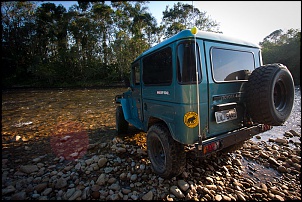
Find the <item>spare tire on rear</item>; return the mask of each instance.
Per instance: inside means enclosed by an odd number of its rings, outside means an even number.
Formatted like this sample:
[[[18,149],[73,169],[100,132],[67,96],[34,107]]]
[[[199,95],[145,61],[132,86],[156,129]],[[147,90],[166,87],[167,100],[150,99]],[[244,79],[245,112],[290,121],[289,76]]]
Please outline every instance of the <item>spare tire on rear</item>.
[[[292,76],[287,67],[282,64],[269,64],[256,68],[249,77],[248,81],[246,84],[246,101],[248,114],[249,114],[254,122],[259,123],[268,124],[274,126],[282,125],[288,118],[291,113],[293,107],[294,95],[294,84]]]

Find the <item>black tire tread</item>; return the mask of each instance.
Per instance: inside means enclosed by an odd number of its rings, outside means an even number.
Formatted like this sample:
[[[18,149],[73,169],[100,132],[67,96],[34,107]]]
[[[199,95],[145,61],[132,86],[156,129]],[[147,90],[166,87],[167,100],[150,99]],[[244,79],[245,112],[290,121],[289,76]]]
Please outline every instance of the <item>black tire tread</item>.
[[[281,70],[290,71],[282,64],[276,63],[274,64],[270,64],[259,67],[254,70],[250,76],[248,81],[246,85],[246,99],[247,109],[253,120],[257,122],[272,125],[280,125],[283,123],[278,122],[272,118],[270,108],[271,101],[270,94],[274,89],[270,89],[271,87],[271,82],[274,76]]]
[[[123,112],[122,106],[117,106],[116,109],[116,130],[118,135],[124,134],[128,131],[129,125],[129,123],[125,120]]]
[[[151,126],[149,130],[149,131],[153,131],[161,138],[165,145],[168,150],[168,157],[170,160],[170,164],[166,166],[166,171],[162,173],[158,173],[156,167],[155,169],[153,164],[152,164],[152,168],[154,172],[155,172],[163,178],[169,179],[169,178],[180,175],[185,169],[186,161],[186,154],[184,148],[184,146],[180,143],[176,141],[172,138],[168,129],[165,125],[161,124],[156,124],[152,126]],[[147,135],[147,142],[148,140],[148,133]],[[148,154],[150,152],[149,148],[148,150]],[[152,163],[152,159],[151,162]]]

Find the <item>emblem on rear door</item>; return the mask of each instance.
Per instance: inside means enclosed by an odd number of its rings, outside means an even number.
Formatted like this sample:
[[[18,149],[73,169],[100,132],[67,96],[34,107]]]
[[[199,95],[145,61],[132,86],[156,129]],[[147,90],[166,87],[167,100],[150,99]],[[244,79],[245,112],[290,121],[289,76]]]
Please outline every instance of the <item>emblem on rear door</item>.
[[[184,122],[187,127],[192,128],[196,127],[198,124],[198,114],[195,112],[187,112],[184,116]]]

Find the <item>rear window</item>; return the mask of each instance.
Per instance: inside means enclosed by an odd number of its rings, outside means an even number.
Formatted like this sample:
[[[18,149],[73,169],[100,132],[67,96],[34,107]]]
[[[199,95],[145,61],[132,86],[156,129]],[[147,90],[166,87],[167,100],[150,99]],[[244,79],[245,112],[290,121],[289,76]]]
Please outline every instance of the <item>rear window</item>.
[[[216,82],[231,81],[240,81],[247,80],[249,76],[251,73],[255,68],[254,56],[252,52],[241,51],[235,50],[216,48],[212,48],[211,59],[212,57],[212,63],[213,77]]]

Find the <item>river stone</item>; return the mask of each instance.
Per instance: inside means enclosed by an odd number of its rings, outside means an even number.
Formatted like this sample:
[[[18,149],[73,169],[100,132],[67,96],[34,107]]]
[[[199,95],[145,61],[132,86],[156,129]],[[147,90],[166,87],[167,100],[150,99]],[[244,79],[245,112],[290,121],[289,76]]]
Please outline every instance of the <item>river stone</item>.
[[[55,186],[56,189],[60,189],[67,186],[67,181],[63,178],[59,178]]]
[[[219,195],[215,195],[215,200],[217,201],[221,201],[222,200],[222,196],[218,194]]]
[[[101,187],[100,185],[96,184],[94,185],[92,185],[91,190],[94,191],[99,191]]]
[[[175,186],[171,186],[170,189],[171,193],[173,194],[178,198],[184,198],[185,196],[182,192],[178,187],[174,185]]]
[[[294,130],[289,130],[289,132],[293,134],[293,135],[297,137],[301,137],[301,134],[297,132]]]
[[[96,191],[92,191],[91,196],[93,199],[99,199],[100,197],[100,192]]]
[[[276,138],[274,141],[274,142],[282,144],[288,144],[288,140],[279,138]]]
[[[17,200],[26,200],[26,194],[23,190],[22,192],[19,192],[13,195],[12,194],[11,200],[14,200],[12,201]]]
[[[20,171],[25,173],[28,174],[35,172],[39,170],[37,166],[35,165],[24,165],[26,166],[21,166],[20,169]]]
[[[268,190],[266,184],[262,183],[260,185],[261,190],[266,193],[268,192]]]
[[[108,183],[111,184],[115,183],[117,181],[116,178],[112,177],[110,179],[109,177]]]
[[[210,190],[216,190],[217,188],[217,186],[215,185],[206,185],[205,187]]]
[[[98,160],[98,163],[97,163],[100,168],[103,168],[101,167],[105,166],[106,162],[107,164],[107,159],[106,158],[102,158]]]
[[[130,189],[122,188],[122,193],[124,194],[128,194],[132,191]]]
[[[275,198],[273,198],[279,201],[284,201],[284,198],[278,195],[275,195]]]
[[[82,195],[82,191],[80,190],[76,190],[73,194],[68,200],[75,200]]]
[[[242,166],[242,164],[240,160],[238,159],[234,159],[233,162],[233,164],[238,166]]]
[[[46,188],[42,193],[41,195],[47,196],[52,192],[52,188]]]
[[[150,191],[149,192],[145,194],[142,198],[144,200],[153,200],[153,193],[154,192]]]
[[[118,191],[120,188],[121,187],[117,184],[113,184],[109,186],[109,189],[116,191]]]
[[[137,174],[133,174],[132,176],[131,174],[130,181],[136,181],[137,177]]]
[[[289,137],[290,137],[290,138],[294,136],[291,132],[287,131],[286,131],[284,135],[284,136]]]
[[[214,181],[211,177],[210,177],[206,177],[206,180],[210,182],[212,185]]]
[[[41,183],[43,184],[39,184],[34,187],[34,191],[35,190],[39,193],[43,191],[47,186],[47,183]]]
[[[181,190],[185,192],[186,191],[189,189],[189,184],[183,180],[178,180],[178,185]]]
[[[236,194],[239,200],[246,201],[246,200],[242,193],[238,192],[236,193],[238,194]]]
[[[2,196],[8,194],[15,192],[15,190],[16,190],[14,186],[10,185],[6,187],[7,188],[2,189]]]
[[[279,162],[278,164],[277,160],[273,159],[275,158],[269,157],[268,160],[268,162],[274,165],[275,165],[279,166]]]
[[[287,171],[287,170],[284,166],[280,165],[278,168],[278,171],[282,173],[286,173]]]
[[[222,200],[227,201],[231,201],[233,199],[231,198],[230,197],[223,194],[222,196]]]
[[[104,185],[106,181],[105,176],[105,175],[103,172],[98,178],[96,182],[96,184],[100,185]]]

